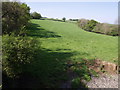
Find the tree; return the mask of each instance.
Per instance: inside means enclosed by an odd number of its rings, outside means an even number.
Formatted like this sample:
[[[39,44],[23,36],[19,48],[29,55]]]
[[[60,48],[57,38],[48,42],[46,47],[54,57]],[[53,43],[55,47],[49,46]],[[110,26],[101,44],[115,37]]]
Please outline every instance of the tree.
[[[92,31],[98,22],[94,20],[89,20],[87,24],[86,24],[84,29],[88,31]]]
[[[88,23],[89,20],[85,19],[80,19],[78,22],[78,26],[82,28],[83,29],[85,29],[85,27]]]
[[[102,33],[102,28],[104,30],[102,27],[103,24],[101,23],[97,23],[93,30],[93,31],[98,33]]]
[[[42,17],[41,14],[37,13],[38,12],[34,12],[32,13],[31,14],[31,18],[34,19],[40,19]]]
[[[2,5],[2,25],[3,29],[1,30],[3,30],[3,34],[11,34],[11,32],[15,32],[17,35],[19,33],[21,29],[22,29],[27,25],[30,18],[30,12],[29,14],[30,9],[25,3],[15,2],[3,2]]]
[[[66,18],[64,17],[62,19],[65,23]]]

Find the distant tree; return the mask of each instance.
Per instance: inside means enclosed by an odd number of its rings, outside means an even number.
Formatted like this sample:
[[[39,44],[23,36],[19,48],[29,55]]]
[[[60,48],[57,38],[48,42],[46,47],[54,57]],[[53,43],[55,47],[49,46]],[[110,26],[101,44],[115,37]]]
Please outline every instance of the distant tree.
[[[86,24],[84,29],[88,31],[92,31],[98,22],[94,20],[89,20],[87,24]]]
[[[118,36],[118,25],[113,25],[115,24],[111,25],[113,24],[103,23],[100,23],[96,24],[95,28],[92,30],[95,32],[108,35],[114,36]]]
[[[108,33],[108,35],[117,36],[119,36],[120,34],[119,35],[118,25],[115,25],[111,27],[111,32]]]
[[[118,36],[119,35],[118,30],[118,25],[105,23],[100,23],[94,20],[80,19],[78,22],[78,26],[83,29],[87,31],[91,31],[89,32],[93,31],[92,32],[104,34],[114,36]]]
[[[104,24],[101,23],[97,23],[93,30],[93,31],[98,33],[102,33],[102,29],[101,31],[102,28],[102,25]]]
[[[85,29],[85,27],[88,23],[89,20],[85,19],[80,19],[78,22],[78,26],[83,29]]]
[[[38,19],[42,18],[41,14],[37,13],[38,12],[34,12],[32,13],[31,14],[31,18],[34,19]]]
[[[66,18],[64,17],[62,19],[65,23]]]
[[[72,21],[78,21],[78,19],[72,19]]]

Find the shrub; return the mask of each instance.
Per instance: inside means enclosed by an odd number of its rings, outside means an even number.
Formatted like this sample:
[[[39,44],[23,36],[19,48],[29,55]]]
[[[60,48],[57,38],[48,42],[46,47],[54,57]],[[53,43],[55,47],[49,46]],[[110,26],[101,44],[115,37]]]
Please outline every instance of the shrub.
[[[93,32],[96,32],[101,33],[102,32],[101,27],[102,29],[102,24],[101,23],[97,23],[93,30]]]
[[[36,52],[35,54],[35,52],[38,48],[37,40],[33,39],[34,38],[22,37],[15,37],[11,35],[12,36],[4,35],[3,38],[2,53],[3,51],[3,61],[2,59],[3,65],[3,72],[9,77],[15,77],[19,76],[19,74],[23,73],[24,68],[25,70],[24,65],[31,63],[32,63],[33,60],[34,62]]]
[[[83,29],[87,31],[98,33],[103,34],[114,36],[118,36],[119,35],[118,32],[118,25],[116,25],[105,23],[100,23],[94,20],[92,20],[80,19],[78,22],[78,26]]]
[[[87,31],[92,31],[98,22],[94,20],[92,20],[80,19],[78,22],[78,26]]]
[[[30,9],[27,5],[27,4],[22,3],[18,2],[3,2],[2,5],[2,27],[3,29],[2,30],[3,34],[11,34],[11,32],[16,32],[17,35],[21,29],[21,28],[25,27],[28,23],[28,22],[30,19],[30,12],[29,14]]]
[[[108,34],[110,32],[110,28],[111,28],[109,24],[105,23],[102,23],[101,29],[104,34]]]
[[[113,25],[105,23],[99,23],[97,24],[96,24],[95,28],[93,30],[94,32],[98,32],[104,34],[114,36],[118,36],[118,26],[117,25]]]
[[[87,24],[86,24],[84,29],[88,31],[92,31],[98,22],[94,20],[89,20]]]
[[[111,30],[110,28],[111,32],[107,34],[109,35],[116,36],[120,35],[118,33],[118,25],[115,25],[111,26]]]
[[[80,19],[78,22],[78,26],[83,29],[85,29],[85,27],[88,23],[89,20],[84,19]]]

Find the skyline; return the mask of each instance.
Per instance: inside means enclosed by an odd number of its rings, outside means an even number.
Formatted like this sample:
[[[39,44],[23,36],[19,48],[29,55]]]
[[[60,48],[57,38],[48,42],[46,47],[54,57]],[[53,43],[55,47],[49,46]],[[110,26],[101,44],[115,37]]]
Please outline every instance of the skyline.
[[[30,13],[35,11],[41,14],[43,17],[54,18],[62,19],[64,17],[67,19],[82,19],[80,18],[89,19],[93,19],[99,22],[104,23],[108,23],[113,24],[117,23],[118,13],[118,3],[116,2],[26,2],[26,3],[31,9]]]

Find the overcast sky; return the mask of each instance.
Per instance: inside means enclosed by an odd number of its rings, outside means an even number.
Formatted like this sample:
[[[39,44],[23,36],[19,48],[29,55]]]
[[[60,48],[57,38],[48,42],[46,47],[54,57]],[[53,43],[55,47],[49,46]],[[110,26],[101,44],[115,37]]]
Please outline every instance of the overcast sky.
[[[38,12],[44,17],[53,18],[57,18],[62,19],[60,18],[66,17],[67,19],[74,18],[78,18],[78,19],[82,18],[89,19],[93,19],[103,23],[110,23],[112,24],[116,23],[118,16],[118,2],[26,2],[27,5],[30,6],[31,10],[31,12],[35,12],[34,11]]]

